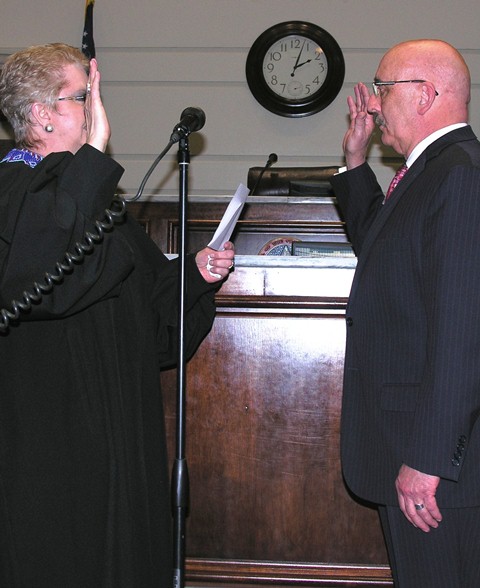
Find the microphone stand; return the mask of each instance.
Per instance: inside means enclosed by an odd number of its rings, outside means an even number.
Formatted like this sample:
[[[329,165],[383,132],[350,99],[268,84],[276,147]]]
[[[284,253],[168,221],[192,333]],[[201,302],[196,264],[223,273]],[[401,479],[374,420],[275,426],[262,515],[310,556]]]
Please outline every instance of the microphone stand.
[[[125,201],[132,202],[140,198],[146,183],[153,170],[175,142],[179,143],[178,153],[179,177],[179,214],[178,259],[179,266],[178,277],[178,344],[176,428],[176,452],[172,475],[171,491],[172,509],[172,515],[174,520],[173,535],[174,550],[173,569],[173,588],[183,588],[185,584],[185,522],[187,514],[189,498],[189,483],[187,462],[185,457],[186,399],[185,315],[186,281],[186,228],[188,192],[188,170],[190,159],[188,136],[191,132],[201,129],[205,122],[205,113],[200,108],[190,107],[182,112],[181,119],[174,129],[167,145],[151,166],[144,178],[135,197]]]
[[[275,163],[278,161],[278,157],[276,153],[271,153],[265,165],[261,170],[255,183],[252,189],[250,190],[249,195],[251,196],[255,195],[256,190],[257,190],[265,172],[269,168]]]
[[[186,520],[189,498],[189,482],[187,461],[185,457],[186,389],[185,381],[186,367],[184,334],[186,285],[185,272],[187,203],[188,195],[188,170],[190,159],[188,137],[182,137],[179,142],[178,154],[179,176],[179,234],[178,241],[179,271],[178,281],[179,295],[178,324],[178,365],[177,370],[176,453],[172,476],[172,505],[174,524],[174,553],[173,588],[183,588],[185,584],[185,550]]]
[[[188,170],[190,159],[188,136],[191,132],[202,129],[205,122],[205,113],[199,108],[191,107],[182,111],[181,120],[175,127],[167,145],[151,166],[143,180],[136,195],[127,201],[132,202],[138,199],[141,195],[147,180],[158,163],[168,151],[174,143],[179,142],[178,154],[179,176],[179,221],[178,254],[179,269],[178,274],[178,354],[177,377],[176,444],[176,452],[172,475],[171,493],[172,499],[172,513],[174,521],[173,588],[184,588],[185,582],[185,522],[187,514],[189,498],[189,482],[187,462],[185,457],[186,397],[185,316],[186,280],[186,228],[188,192]]]

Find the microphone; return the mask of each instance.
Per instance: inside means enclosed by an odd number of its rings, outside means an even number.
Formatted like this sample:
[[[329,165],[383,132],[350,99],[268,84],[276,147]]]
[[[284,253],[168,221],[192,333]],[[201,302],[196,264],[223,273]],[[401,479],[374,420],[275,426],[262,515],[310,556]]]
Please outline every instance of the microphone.
[[[131,198],[125,198],[125,202],[133,202],[139,199],[142,194],[146,183],[151,174],[160,161],[167,153],[174,143],[187,136],[192,132],[200,130],[204,126],[206,118],[205,113],[200,108],[192,107],[188,107],[182,112],[180,121],[174,128],[168,144],[155,160],[150,167],[142,181],[136,195]]]
[[[278,158],[276,153],[271,153],[269,156],[265,166],[265,170],[278,161]]]
[[[279,160],[276,153],[271,153],[269,156],[267,161],[265,165],[261,170],[255,183],[253,188],[252,189],[249,194],[250,196],[254,195],[266,170]]]
[[[180,121],[174,128],[171,136],[170,141],[174,143],[187,136],[191,133],[200,130],[204,126],[206,118],[204,111],[202,109],[195,107],[188,107],[182,112]]]

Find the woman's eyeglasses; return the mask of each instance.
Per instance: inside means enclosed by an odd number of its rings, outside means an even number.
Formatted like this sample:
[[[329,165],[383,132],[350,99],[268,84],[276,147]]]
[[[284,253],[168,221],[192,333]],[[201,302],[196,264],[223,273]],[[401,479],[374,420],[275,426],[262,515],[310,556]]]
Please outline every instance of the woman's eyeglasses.
[[[87,94],[85,93],[79,95],[62,97],[57,98],[57,101],[72,101],[78,103],[84,104],[85,103]]]

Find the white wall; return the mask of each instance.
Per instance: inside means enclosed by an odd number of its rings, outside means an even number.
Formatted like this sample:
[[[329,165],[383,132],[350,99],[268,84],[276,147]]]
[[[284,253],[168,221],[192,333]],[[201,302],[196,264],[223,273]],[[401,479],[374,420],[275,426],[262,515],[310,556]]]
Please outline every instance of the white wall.
[[[240,181],[246,183],[248,167],[262,164],[274,150],[279,156],[278,165],[316,166],[342,163],[341,143],[347,124],[346,98],[357,80],[371,81],[381,56],[392,44],[409,38],[434,37],[449,41],[462,52],[472,71],[473,88],[470,120],[475,131],[480,132],[480,6],[477,0],[189,0],[176,3],[165,0],[97,0],[94,9],[94,34],[103,82],[102,90],[112,126],[111,153],[126,169],[120,186],[128,193],[135,193],[145,172],[166,144],[182,110],[188,106],[199,106],[206,112],[207,122],[202,132],[191,135],[190,195],[223,195],[232,193]],[[331,105],[316,115],[300,119],[283,118],[266,111],[251,95],[245,79],[245,62],[249,48],[259,34],[272,25],[290,19],[312,21],[329,31],[342,47],[346,63],[346,75],[343,90]],[[55,41],[79,45],[83,26],[84,0],[25,0],[16,3],[1,0],[0,53],[9,53],[27,45]],[[145,192],[165,197],[178,194],[175,146],[149,179]],[[383,184],[387,183],[396,164],[396,155],[374,142],[370,158]],[[0,130],[0,138],[6,138],[6,130]]]

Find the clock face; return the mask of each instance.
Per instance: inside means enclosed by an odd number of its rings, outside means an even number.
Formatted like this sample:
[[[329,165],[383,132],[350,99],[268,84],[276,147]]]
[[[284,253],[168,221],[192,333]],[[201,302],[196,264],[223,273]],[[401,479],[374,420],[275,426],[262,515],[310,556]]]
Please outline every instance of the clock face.
[[[268,48],[263,61],[263,73],[267,86],[278,96],[293,100],[300,100],[311,96],[320,90],[326,79],[328,71],[328,64],[326,56],[322,48],[316,41],[301,35],[290,35],[278,40]]]
[[[314,114],[327,107],[335,98],[342,88],[345,71],[345,66],[342,51],[335,39],[326,31],[317,25],[301,21],[289,21],[272,26],[261,34],[252,45],[248,54],[246,64],[246,76],[248,85],[254,97],[266,109],[278,115],[288,117],[302,117]]]

